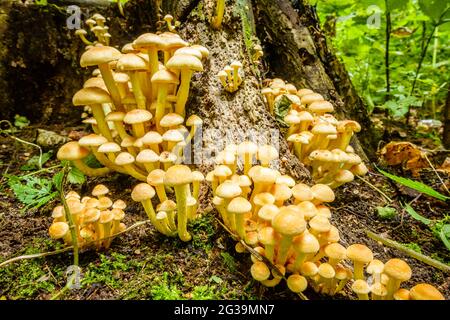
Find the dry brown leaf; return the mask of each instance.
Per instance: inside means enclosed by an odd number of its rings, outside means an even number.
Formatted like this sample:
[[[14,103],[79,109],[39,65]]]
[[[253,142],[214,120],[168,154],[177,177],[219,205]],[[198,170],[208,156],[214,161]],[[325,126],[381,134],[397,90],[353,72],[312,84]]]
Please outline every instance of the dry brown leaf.
[[[386,164],[391,166],[402,165],[404,169],[411,171],[414,176],[417,176],[420,170],[424,168],[428,168],[429,165],[425,157],[425,153],[422,151],[415,145],[409,142],[389,142],[380,152],[381,158]]]

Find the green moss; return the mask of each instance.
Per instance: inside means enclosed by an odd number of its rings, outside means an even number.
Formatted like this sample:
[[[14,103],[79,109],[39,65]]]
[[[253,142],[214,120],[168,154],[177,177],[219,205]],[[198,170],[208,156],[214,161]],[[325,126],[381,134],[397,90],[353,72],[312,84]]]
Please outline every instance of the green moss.
[[[192,241],[192,246],[196,249],[203,249],[208,252],[213,246],[213,238],[216,232],[217,226],[216,222],[212,214],[208,214],[203,216],[202,216],[189,223],[188,229],[191,233],[193,238]]]
[[[179,300],[183,299],[182,292],[178,289],[177,285],[169,282],[168,273],[164,272],[162,277],[156,279],[157,283],[151,287],[151,293],[152,299],[157,300]]]
[[[233,273],[236,271],[236,263],[233,257],[227,252],[221,252],[221,255],[223,259],[223,262],[232,274]]]
[[[422,253],[422,248],[417,243],[413,243],[413,242],[411,243],[407,243],[401,244],[405,247],[419,253]]]

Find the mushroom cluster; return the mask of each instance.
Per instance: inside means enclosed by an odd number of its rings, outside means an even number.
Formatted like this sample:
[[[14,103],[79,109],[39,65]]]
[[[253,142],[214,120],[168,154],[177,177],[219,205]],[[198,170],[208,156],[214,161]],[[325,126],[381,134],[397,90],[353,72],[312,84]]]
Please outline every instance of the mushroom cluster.
[[[89,35],[87,31],[83,29],[77,29],[75,32],[76,35],[80,37],[84,44],[86,44],[88,49],[97,44],[100,44],[108,46],[110,44],[111,36],[108,31],[109,27],[105,25],[106,18],[99,13],[95,13],[94,15],[86,20],[85,23],[89,28],[89,30],[94,36],[96,40],[92,41],[88,40],[86,36]]]
[[[237,61],[233,61],[230,65],[225,66],[223,70],[220,71],[217,75],[217,76],[225,90],[229,92],[233,92],[237,91],[243,80],[242,79],[241,75],[239,73],[243,66],[241,62]]]
[[[332,104],[324,99],[323,96],[308,89],[297,90],[293,85],[284,83],[282,79],[274,79],[267,88],[263,89],[263,93],[272,112],[277,100],[286,95],[291,103],[290,108],[283,120],[289,125],[286,137],[294,153],[303,164],[311,166],[312,176],[316,182],[335,188],[353,180],[355,175],[363,176],[367,173],[368,169],[349,144],[354,133],[360,131],[361,127],[356,121],[348,120],[338,121],[331,113],[334,109]]]
[[[191,241],[191,236],[187,230],[187,223],[197,217],[197,212],[199,197],[200,184],[204,179],[203,173],[196,171],[192,171],[188,166],[182,165],[173,165],[166,171],[160,169],[156,169],[150,172],[147,177],[147,182],[138,184],[133,190],[131,196],[134,201],[141,203],[150,221],[159,232],[167,236],[174,236],[178,235],[182,241]],[[175,201],[169,199],[166,190],[172,191],[172,188],[175,194]],[[155,211],[152,201],[156,194],[159,201]]]
[[[174,20],[174,18],[172,15],[168,14],[166,14],[163,19],[166,24],[168,31],[171,32],[175,33],[177,32],[176,30],[180,25],[180,21]]]
[[[122,48],[122,52],[112,47],[99,44],[86,50],[81,57],[81,67],[97,67],[92,77],[85,82],[83,88],[74,94],[73,101],[74,106],[89,106],[94,117],[82,121],[91,125],[94,133],[83,137],[77,142],[72,141],[62,147],[57,154],[59,159],[72,161],[85,174],[94,176],[106,174],[112,171],[130,175],[139,180],[145,182],[149,173],[156,169],[167,169],[174,164],[182,161],[186,147],[194,137],[202,121],[198,116],[192,115],[185,121],[185,107],[189,94],[191,78],[194,72],[203,71],[202,61],[210,54],[205,47],[198,45],[190,45],[175,33],[165,32],[160,34],[146,33]],[[91,152],[105,168],[91,168],[82,161]]]
[[[302,183],[296,183],[292,177],[282,174],[277,170],[270,168],[271,162],[279,157],[277,150],[270,145],[258,146],[252,142],[246,141],[238,145],[229,145],[217,155],[215,169],[207,174],[206,180],[211,183],[214,198],[213,203],[226,227],[239,239],[252,248],[258,255],[251,255],[253,264],[250,271],[253,278],[269,288],[275,286],[285,279],[290,290],[297,293],[303,292],[310,285],[314,290],[323,294],[334,295],[342,290],[347,283],[353,279],[357,287],[364,278],[364,267],[368,264],[366,272],[372,274],[374,279],[381,279],[387,291],[382,299],[392,299],[391,295],[399,290],[400,282],[408,280],[411,274],[407,277],[396,274],[400,269],[398,265],[385,269],[375,266],[372,252],[368,247],[358,244],[352,245],[347,248],[340,244],[339,230],[330,223],[331,212],[326,203],[334,201],[335,197],[333,190],[325,184],[317,184],[310,187]],[[236,245],[236,251],[245,253],[245,246],[239,241]],[[238,173],[238,160],[241,156],[243,164],[243,174]],[[348,260],[353,262],[353,271],[347,264]],[[259,161],[259,165],[252,165],[255,158]],[[381,286],[374,281],[375,289]],[[390,259],[395,262],[400,259]],[[388,267],[393,262],[387,262]]]
[[[126,225],[122,221],[125,216],[126,203],[120,199],[113,202],[108,196],[109,190],[105,185],[99,184],[92,191],[92,197],[88,196],[81,197],[77,192],[73,191],[68,192],[65,196],[65,200],[72,216],[76,233],[78,238],[78,245],[85,248],[94,247],[98,250],[109,248],[116,234],[122,232],[126,229]],[[66,213],[62,205],[58,205],[53,210],[52,214],[53,222],[49,229],[49,234],[52,239],[63,239],[66,245],[72,245],[72,240]]]

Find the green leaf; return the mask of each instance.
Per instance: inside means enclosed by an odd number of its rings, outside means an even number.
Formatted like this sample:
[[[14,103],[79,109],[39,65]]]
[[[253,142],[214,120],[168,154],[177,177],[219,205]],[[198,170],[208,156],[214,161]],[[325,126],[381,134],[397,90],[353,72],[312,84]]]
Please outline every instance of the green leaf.
[[[404,208],[408,214],[409,214],[415,219],[425,224],[426,225],[430,225],[433,221],[424,217],[415,211],[409,204],[405,204],[404,207]]]
[[[218,284],[222,283],[223,281],[221,278],[215,275],[214,275],[210,277],[210,280]]]
[[[85,181],[85,175],[76,167],[71,167],[67,177],[67,181],[72,184],[83,184]]]
[[[17,114],[16,114],[14,118],[14,126],[20,129],[25,127],[29,125],[30,123],[30,122],[25,116],[21,116]]]
[[[53,199],[58,195],[58,191],[53,191],[53,184],[52,180],[41,178],[34,176],[26,176],[22,177],[11,175],[5,175],[8,179],[8,184],[11,189],[14,193],[17,199],[22,203],[26,205],[23,211],[29,208],[34,208],[36,209],[44,205]]]
[[[284,118],[288,112],[292,103],[293,102],[289,99],[288,95],[281,95],[283,96],[277,98],[274,103],[274,112],[276,120],[283,126],[288,127],[288,125],[284,122]]]
[[[54,175],[52,181],[53,179],[53,183],[58,191],[61,191],[62,189],[62,185],[64,172],[62,169],[61,171]]]
[[[439,234],[441,240],[444,244],[449,251],[450,249],[450,243],[449,239],[448,234],[450,234],[450,224],[447,224],[443,226]]]
[[[419,0],[419,5],[424,14],[428,16],[436,24],[441,24],[443,19],[448,19],[450,16],[450,0]],[[446,12],[443,16],[443,14],[446,10]]]
[[[103,166],[95,157],[91,152],[84,160],[85,164],[92,168],[99,168],[103,167]]]
[[[392,12],[393,10],[398,9],[402,9],[406,7],[409,1],[410,0],[388,0],[387,3],[387,7],[388,11]]]
[[[397,212],[395,208],[390,207],[386,206],[388,207],[378,207],[376,208],[378,216],[382,219],[391,219],[395,217]]]
[[[388,178],[407,187],[415,190],[440,200],[445,201],[450,198],[450,197],[444,195],[435,190],[428,186],[420,182],[408,179],[409,178],[400,177],[389,173],[378,168],[377,168],[380,173],[381,173]]]
[[[40,169],[39,164],[39,155],[35,155],[28,160],[24,166],[23,164],[20,168],[20,170],[25,171]],[[45,164],[53,155],[53,151],[49,151],[48,153],[43,153],[42,155],[41,162],[41,166]]]

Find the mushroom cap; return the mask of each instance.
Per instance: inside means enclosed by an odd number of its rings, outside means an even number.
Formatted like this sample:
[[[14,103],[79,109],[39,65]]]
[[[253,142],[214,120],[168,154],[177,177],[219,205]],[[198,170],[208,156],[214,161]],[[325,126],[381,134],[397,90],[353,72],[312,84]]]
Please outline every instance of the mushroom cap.
[[[309,89],[305,89],[305,88],[303,89],[299,89],[297,92],[297,96],[299,96],[301,98],[306,95],[309,94],[311,94],[315,92]]]
[[[59,218],[64,216],[64,207],[61,205],[57,206],[52,210],[52,218]]]
[[[128,54],[123,54],[117,62],[116,69],[122,71],[143,71],[148,70],[148,63],[142,58],[136,54],[134,53],[126,53]]]
[[[282,176],[278,176],[275,182],[277,184],[282,184],[286,185],[291,188],[295,186],[295,180],[291,177],[288,175],[280,175]]]
[[[140,184],[136,185],[132,191],[131,196],[133,201],[140,202],[145,201],[143,200],[148,200],[154,197],[155,193],[155,191],[153,187],[146,183],[138,183]]]
[[[273,204],[275,202],[275,198],[274,195],[268,192],[263,192],[255,195],[253,199],[253,202],[255,205],[262,206],[269,204]]]
[[[280,175],[279,172],[270,168],[263,167],[259,167],[259,169],[254,171],[252,175],[249,171],[249,175],[252,179],[255,184],[258,183],[271,184],[275,183],[277,177]]]
[[[314,150],[309,154],[308,158],[312,161],[331,162],[335,162],[335,158],[331,152],[332,151],[326,150]]]
[[[238,196],[242,193],[242,190],[238,184],[234,182],[230,181],[227,180],[219,185],[216,189],[216,193],[219,197],[227,199],[234,198]]]
[[[233,165],[234,164],[236,160],[236,156],[232,153],[224,150],[220,152],[218,152],[220,153],[216,156],[215,161],[220,164],[231,165]]]
[[[177,130],[176,129],[172,129],[167,131],[162,135],[162,137],[164,141],[173,142],[179,142],[184,140],[184,136]]]
[[[160,123],[161,127],[165,127],[164,128],[168,127],[177,126],[183,124],[184,120],[184,118],[180,115],[176,113],[169,113],[165,115],[164,115],[161,120]]]
[[[321,202],[331,202],[335,200],[335,195],[333,191],[329,186],[322,184],[317,184],[313,186],[312,185],[311,190],[312,194],[313,192],[314,200],[317,200]]]
[[[393,295],[394,300],[411,300],[410,291],[406,289],[402,288],[398,289]]]
[[[151,120],[153,116],[152,115],[149,111],[141,109],[134,109],[128,112],[127,112],[123,120],[125,123],[130,124],[142,123]]]
[[[313,200],[314,197],[310,187],[305,184],[301,183],[300,183],[293,186],[292,191],[292,193],[294,197],[297,201],[309,201]]]
[[[167,62],[166,66],[168,69],[172,69],[176,70],[181,69],[188,69],[194,71],[203,71],[203,66],[200,59],[196,58],[195,56],[183,54],[178,54],[180,55],[175,55],[170,58]]]
[[[218,196],[214,196],[213,199],[213,201],[212,201],[215,206],[222,206],[224,203],[224,199]]]
[[[388,292],[386,287],[383,284],[379,283],[374,283],[370,288],[370,292],[371,290],[372,294],[382,297],[386,296]]]
[[[318,274],[322,277],[327,279],[331,279],[334,278],[336,273],[335,272],[334,268],[328,263],[321,263],[318,268]]]
[[[319,233],[325,233],[329,231],[331,229],[331,225],[328,219],[329,218],[327,218],[323,216],[318,216],[316,215],[309,221],[309,225],[311,229]]]
[[[142,137],[141,138],[142,142],[147,145],[155,144],[159,144],[163,142],[163,138],[162,138],[161,134],[155,131],[149,131]]]
[[[445,300],[444,296],[440,293],[438,289],[431,285],[426,283],[421,283],[416,285],[410,289],[410,296],[412,300]]]
[[[288,207],[284,207],[279,210],[277,215],[272,219],[272,226],[276,232],[286,236],[292,237],[301,234],[306,228],[306,223],[302,216],[300,215],[294,210]]]
[[[347,248],[346,253],[347,257],[353,261],[361,263],[366,264],[372,261],[373,259],[373,254],[371,250],[366,246],[362,244],[353,244],[348,247]]]
[[[338,171],[334,177],[335,182],[344,183],[350,182],[354,180],[354,176],[352,172],[348,170],[344,170],[342,169]]]
[[[334,111],[334,107],[333,106],[330,102],[324,100],[322,101],[315,101],[309,104],[308,106],[308,110],[314,113],[319,113],[319,114],[328,112],[332,112]]]
[[[116,208],[120,209],[125,210],[127,206],[126,205],[125,201],[124,201],[120,199],[119,199],[115,201],[114,202],[112,206],[113,209],[117,209]]]
[[[59,239],[65,236],[69,230],[69,225],[65,222],[55,222],[50,226],[49,230],[49,234],[52,239]]]
[[[304,105],[308,105],[316,101],[322,101],[324,100],[323,96],[317,93],[308,93],[310,94],[306,94],[301,97],[301,103]]]
[[[83,217],[83,224],[87,224],[97,222],[100,217],[100,210],[96,208],[92,207],[90,208],[85,209]]]
[[[99,88],[105,91],[107,91],[107,88],[103,78],[97,77],[92,77],[85,81],[82,88],[95,87]]]
[[[73,105],[78,106],[82,106],[96,104],[111,103],[111,98],[108,92],[98,87],[87,87],[83,88],[76,92],[72,99]]]
[[[251,203],[246,199],[242,197],[237,197],[233,199],[232,199],[228,205],[227,210],[232,213],[239,214],[243,214],[247,213],[251,211],[252,207]]]
[[[202,53],[198,50],[198,49],[190,47],[181,47],[174,52],[174,55],[181,55],[179,54],[191,55],[199,59],[200,61],[203,57]]]
[[[243,66],[243,65],[240,61],[234,60],[236,61],[232,61],[230,65],[233,68],[242,68]]]
[[[314,263],[310,261],[306,261],[301,265],[300,270],[303,276],[311,277],[317,274],[318,272],[318,266]]]
[[[264,162],[269,162],[278,158],[279,155],[277,149],[274,147],[270,145],[265,145],[258,148],[257,158],[261,161]]]
[[[160,204],[157,209],[159,211],[163,211],[168,212],[176,210],[177,206],[175,202],[171,200],[166,200]]]
[[[153,186],[161,185],[165,183],[164,182],[165,171],[160,169],[155,169],[150,172],[147,177],[147,183]]]
[[[123,121],[124,118],[126,114],[124,113],[126,112],[114,111],[109,113],[105,116],[105,120],[108,121]]]
[[[104,185],[103,184],[99,184],[95,186],[91,194],[95,197],[103,196],[109,193],[110,190]]]
[[[225,178],[232,175],[232,171],[231,170],[228,166],[224,165],[220,165],[216,167],[213,172],[214,172],[214,176],[219,177]]]
[[[297,203],[297,207],[303,215],[306,220],[312,219],[314,217],[318,214],[318,212],[317,208],[312,202],[308,201],[303,201],[298,204]]]
[[[302,292],[306,289],[308,284],[307,281],[305,277],[298,274],[293,274],[288,277],[287,281],[287,285],[289,289],[293,292],[298,293]]]
[[[169,186],[176,186],[191,183],[192,181],[192,172],[190,168],[188,166],[184,165],[174,165],[169,168],[166,172],[164,179],[164,184],[168,185]]]
[[[159,161],[159,155],[157,154],[152,150],[148,149],[144,149],[139,152],[136,157],[136,162],[141,163],[153,163]]]
[[[121,143],[121,147],[123,147],[125,148],[134,146],[135,140],[136,142],[136,138],[135,138],[131,136],[128,136],[124,138]]]
[[[327,245],[324,250],[326,256],[332,259],[342,260],[346,258],[346,248],[340,244],[338,243],[334,243]]]
[[[129,153],[127,152],[122,152],[116,157],[115,162],[115,164],[120,166],[125,165],[131,164],[135,162],[135,158]]]
[[[93,47],[83,53],[81,57],[80,62],[81,67],[85,67],[104,64],[113,61],[117,60],[123,55],[120,51],[112,47],[106,46],[99,47]]]
[[[94,126],[97,125],[97,122],[95,118],[91,117],[92,118],[87,118],[82,121],[82,123],[86,124],[90,124]]]
[[[130,53],[138,53],[139,51],[139,50],[133,47],[133,43],[128,43],[126,44],[122,47],[121,52],[125,54]]]
[[[89,150],[81,146],[78,142],[74,141],[71,141],[61,146],[57,153],[57,158],[60,160],[79,160],[84,158],[90,154]]]
[[[101,153],[112,153],[119,152],[122,150],[121,147],[117,143],[113,142],[107,142],[101,145],[100,145],[97,151]]]
[[[112,222],[114,218],[114,214],[109,210],[103,210],[105,211],[101,211],[99,221],[100,224],[104,224]]]
[[[337,131],[339,132],[350,131],[355,132],[359,132],[361,129],[361,127],[358,122],[351,120],[341,120],[337,125]]]
[[[100,198],[97,206],[100,210],[104,210],[109,208],[111,207],[113,203],[111,199],[108,197],[104,197]]]
[[[325,241],[328,243],[332,243],[337,242],[340,240],[339,230],[336,227],[332,225],[329,231],[323,234],[321,234],[325,237]]]
[[[162,45],[162,49],[166,51],[170,51],[175,50],[178,48],[185,47],[189,45],[189,43],[185,41],[177,34],[170,32],[163,32],[160,36],[163,42]]]
[[[406,262],[402,260],[397,258],[394,258],[387,261],[384,266],[383,273],[390,277],[391,278],[402,281],[406,281],[410,279],[412,274],[412,271],[410,267]]]
[[[258,217],[263,220],[266,221],[272,221],[273,218],[278,214],[279,210],[280,209],[276,206],[272,204],[267,204],[263,206],[258,210]]]
[[[292,242],[292,246],[295,251],[307,254],[315,253],[319,251],[320,247],[320,246],[319,242],[315,236],[310,233],[306,231],[301,234],[295,237]]]
[[[271,188],[271,192],[273,195],[276,201],[281,201],[283,202],[291,198],[292,194],[292,192],[290,188],[286,185],[282,184],[274,184]]]
[[[285,87],[288,93],[293,94],[297,94],[297,90],[295,86],[293,84],[287,83]]]
[[[197,49],[202,54],[202,58],[208,58],[209,54],[209,50],[205,47],[201,45],[195,44],[196,45],[191,45],[191,48]]]
[[[203,120],[198,116],[194,114],[193,113],[186,121],[186,125],[190,127],[195,125],[196,126],[202,125],[203,124]]]
[[[347,279],[347,269],[342,266],[338,264],[338,265],[335,266],[335,278],[338,280],[343,280]]]
[[[262,244],[266,246],[267,245],[272,246],[276,244],[277,237],[276,236],[275,230],[271,227],[262,227],[258,232],[258,241]]]
[[[327,207],[324,205],[319,205],[317,206],[316,207],[317,211],[317,215],[326,217],[326,218],[330,219],[331,217],[331,210]]]
[[[95,25],[96,23],[96,21],[91,18],[88,19],[84,22],[88,25]]]
[[[368,284],[365,280],[358,279],[357,281],[356,279],[352,285],[352,290],[357,294],[367,294],[370,292],[370,288]]]
[[[300,120],[300,122],[312,122],[314,119],[313,115],[310,112],[306,111],[302,111],[298,113],[298,116]]]
[[[377,259],[373,259],[368,265],[366,268],[366,272],[369,274],[381,274],[383,271],[384,267],[384,263],[381,261]]]
[[[354,175],[363,176],[366,174],[367,174],[368,170],[367,166],[363,163],[359,163],[358,165],[352,166],[350,170]]]
[[[193,182],[200,182],[205,180],[205,178],[203,174],[199,171],[192,171],[192,176]]]
[[[337,133],[336,129],[333,125],[326,123],[322,122],[317,124],[312,128],[311,132],[316,135],[332,135]]]
[[[179,84],[179,81],[177,76],[172,72],[168,70],[164,69],[158,71],[152,76],[151,81],[152,83],[159,84]]]
[[[125,212],[121,209],[117,208],[113,208],[111,211],[111,212],[113,215],[113,220],[118,221],[119,221],[123,220],[125,216]]]
[[[177,156],[176,155],[172,153],[167,151],[163,151],[160,155],[160,162],[165,163],[173,163],[177,160]]]
[[[240,187],[250,187],[252,184],[251,179],[246,175],[240,175],[237,181]]]
[[[160,36],[153,33],[145,33],[141,35],[140,35],[132,44],[135,49],[146,49],[152,47],[157,47],[159,50],[164,43],[164,41]]]
[[[251,271],[250,269],[253,278],[258,281],[263,281],[268,279],[271,273],[270,274],[270,270],[265,263],[260,261],[256,261],[251,267]]]
[[[247,154],[255,154],[258,150],[258,146],[254,143],[251,141],[244,141],[238,145],[237,150],[238,154],[242,154],[240,155]]]

